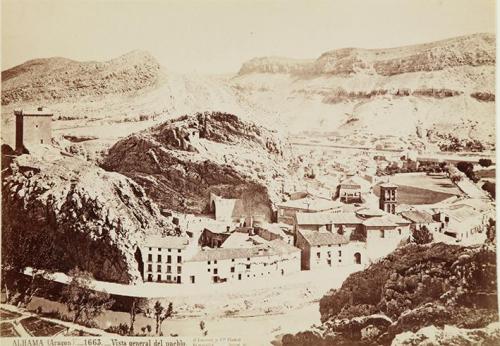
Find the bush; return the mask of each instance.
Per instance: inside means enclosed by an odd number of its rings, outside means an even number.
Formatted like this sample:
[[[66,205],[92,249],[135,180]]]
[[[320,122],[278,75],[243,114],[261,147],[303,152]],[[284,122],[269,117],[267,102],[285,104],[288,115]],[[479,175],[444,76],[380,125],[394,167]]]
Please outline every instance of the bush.
[[[418,244],[427,244],[433,241],[433,236],[426,226],[421,226],[423,227],[413,229],[413,241]]]
[[[128,335],[129,331],[129,329],[128,325],[124,323],[121,323],[117,326],[111,326],[108,328],[104,330],[107,332],[117,334],[124,336]]]
[[[491,182],[487,182],[483,184],[482,189],[488,192],[493,199],[497,198],[496,197],[496,184]]]
[[[479,164],[483,167],[488,167],[492,165],[492,160],[488,159],[479,159]]]

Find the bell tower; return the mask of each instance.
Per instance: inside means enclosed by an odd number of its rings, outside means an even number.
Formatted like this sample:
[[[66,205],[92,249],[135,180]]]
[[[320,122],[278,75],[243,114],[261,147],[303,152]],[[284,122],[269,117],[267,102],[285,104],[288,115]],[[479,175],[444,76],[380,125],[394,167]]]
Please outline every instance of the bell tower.
[[[397,185],[387,183],[380,185],[379,208],[384,211],[388,213],[395,214],[396,210],[397,198]]]

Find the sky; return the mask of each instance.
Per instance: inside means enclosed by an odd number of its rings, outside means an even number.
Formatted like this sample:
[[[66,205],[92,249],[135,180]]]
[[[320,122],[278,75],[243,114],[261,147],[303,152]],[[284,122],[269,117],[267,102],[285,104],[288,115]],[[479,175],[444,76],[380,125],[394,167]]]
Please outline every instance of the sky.
[[[311,0],[307,1],[215,0],[152,1],[144,0],[2,0],[1,29],[2,41],[1,67],[2,71],[31,59],[58,56],[82,61],[93,60],[108,60],[137,49],[149,51],[167,70],[183,73],[224,73],[237,72],[243,62],[257,56],[282,56],[294,58],[315,58],[329,50],[348,47],[371,48],[385,48],[432,41],[479,32],[496,33],[495,0],[355,0],[329,1]]]

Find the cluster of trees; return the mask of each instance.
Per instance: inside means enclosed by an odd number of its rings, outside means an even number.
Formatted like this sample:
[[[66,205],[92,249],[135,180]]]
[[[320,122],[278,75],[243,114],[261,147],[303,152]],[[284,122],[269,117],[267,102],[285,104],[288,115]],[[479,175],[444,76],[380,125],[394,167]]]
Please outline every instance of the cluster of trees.
[[[476,139],[472,140],[461,140],[456,137],[449,135],[449,142],[440,144],[439,147],[441,151],[453,152],[466,151],[477,152],[481,152],[485,150],[484,145],[480,141]]]
[[[462,161],[456,164],[457,169],[466,175],[469,179],[475,183],[476,183],[480,180],[479,179],[474,172],[474,165],[470,162],[466,162]]]
[[[493,199],[496,199],[496,184],[492,182],[486,182],[482,185],[482,189],[488,192]]]
[[[418,162],[410,160],[405,160],[407,161],[403,161],[402,165],[394,162],[386,166],[384,170],[377,169],[377,176],[388,175],[392,175],[398,173],[411,173],[415,172],[438,173],[448,172],[448,165],[444,162],[428,162],[424,161]]]
[[[414,243],[422,245],[423,244],[427,244],[432,242],[433,240],[433,235],[425,225],[421,227],[412,227],[412,239]]]

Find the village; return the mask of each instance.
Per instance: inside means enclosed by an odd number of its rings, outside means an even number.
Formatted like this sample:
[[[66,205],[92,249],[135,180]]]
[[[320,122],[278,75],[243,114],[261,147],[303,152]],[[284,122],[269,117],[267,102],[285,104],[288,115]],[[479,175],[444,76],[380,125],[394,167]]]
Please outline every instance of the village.
[[[379,153],[375,155],[364,150],[346,155],[339,149],[317,155],[308,147],[296,146],[294,150],[294,173],[289,180],[280,182],[284,199],[273,209],[267,206],[256,208],[244,200],[223,198],[212,192],[209,197],[209,215],[194,215],[165,212],[181,232],[181,236],[148,235],[136,250],[139,270],[145,283],[156,283],[205,286],[215,284],[271,279],[276,280],[304,271],[329,270],[334,271],[350,266],[359,270],[387,255],[399,246],[416,240],[416,232],[427,232],[434,241],[465,245],[478,244],[485,241],[489,220],[495,218],[495,204],[486,193],[469,180],[467,176],[453,167],[453,162],[418,160],[414,152]],[[52,113],[46,108],[40,107],[34,111],[16,110],[16,150],[20,153],[30,147],[51,143]],[[413,171],[396,174],[379,174],[390,165],[394,166],[394,161],[400,161],[400,167],[414,167]],[[411,180],[417,182],[412,191]],[[431,169],[417,170],[418,166]],[[429,183],[429,190],[422,189]],[[266,210],[257,214],[254,210]]]

